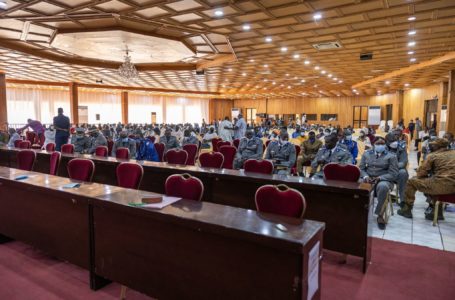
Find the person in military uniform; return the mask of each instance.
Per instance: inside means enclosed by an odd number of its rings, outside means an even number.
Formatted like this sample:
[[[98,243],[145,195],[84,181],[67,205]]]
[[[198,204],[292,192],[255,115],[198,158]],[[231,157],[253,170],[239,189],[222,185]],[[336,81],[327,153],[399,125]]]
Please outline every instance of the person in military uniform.
[[[239,145],[234,162],[234,168],[239,169],[243,168],[244,162],[249,159],[261,159],[263,155],[263,141],[259,138],[254,136],[254,131],[250,129],[246,131],[245,138],[244,136],[240,141]]]
[[[191,131],[187,129],[184,132],[184,136],[182,140],[182,146],[189,144],[191,144],[198,145],[199,141],[195,135],[193,135]]]
[[[296,161],[296,153],[295,146],[289,142],[289,135],[286,131],[282,131],[280,134],[279,140],[271,141],[268,146],[266,152],[265,159],[273,160],[274,166],[274,173],[276,174],[285,175],[289,174]]]
[[[180,148],[179,144],[176,137],[171,135],[172,134],[172,130],[168,128],[165,131],[164,136],[160,137],[160,143],[163,143],[165,146],[165,151],[172,149],[179,148]]]
[[[377,222],[380,229],[385,229],[386,223],[384,218],[385,206],[385,201],[389,192],[393,187],[393,182],[396,181],[398,173],[398,165],[397,156],[387,150],[386,142],[382,137],[377,137],[374,143],[374,149],[367,151],[363,154],[359,168],[360,168],[363,181],[373,184],[378,203],[375,210],[375,214],[378,215]]]
[[[316,156],[319,150],[322,146],[322,142],[318,139],[317,139],[314,131],[310,131],[308,140],[304,141],[301,146],[301,156],[298,157],[297,162],[297,170],[302,177],[303,175],[303,164],[307,163],[308,162],[312,162]]]
[[[346,147],[347,150],[351,153],[352,157],[352,164],[357,164],[358,149],[357,142],[352,140],[352,131],[348,129],[347,129],[341,134],[340,135],[339,140],[339,144]]]
[[[448,149],[449,142],[445,139],[436,138],[429,143],[430,152],[420,167],[416,170],[416,176],[408,180],[405,192],[405,202],[404,207],[398,210],[398,214],[407,218],[412,218],[412,210],[415,199],[415,193],[418,191],[431,196],[432,195],[451,194],[455,193],[455,151],[453,151]],[[426,219],[432,219],[433,217],[431,213],[426,215]],[[442,208],[441,210],[441,214],[438,218],[442,219]]]
[[[76,130],[75,134],[72,135],[71,140],[71,144],[73,144],[75,153],[86,153],[88,150],[90,146],[90,141],[89,137],[85,135],[85,133],[84,128],[78,127]]]
[[[94,154],[96,150],[97,147],[102,146],[106,146],[107,148],[107,140],[97,127],[93,127],[89,130],[90,140],[90,146],[87,152],[90,154]]]
[[[455,142],[453,133],[449,132],[446,132],[444,135],[444,139],[446,139],[449,143],[448,149],[453,150],[455,150]]]
[[[323,176],[323,168],[326,164],[331,163],[352,164],[352,155],[345,148],[338,145],[338,136],[334,133],[324,137],[325,145],[320,148],[315,157],[312,161],[311,166],[311,170],[310,177],[315,176],[322,178]],[[319,166],[320,168],[319,173],[318,170]]]
[[[116,157],[116,152],[118,148],[128,148],[129,150],[129,157],[131,158],[135,158],[136,154],[136,142],[135,140],[128,137],[128,135],[127,131],[121,131],[118,138],[117,139],[114,143],[112,151],[112,155]]]
[[[400,202],[404,204],[404,194],[407,182],[409,178],[409,175],[407,171],[408,160],[407,147],[400,143],[398,135],[392,133],[388,133],[385,138],[387,147],[389,152],[396,155],[398,164],[398,169],[399,169],[397,177],[396,182],[398,186],[398,191]]]

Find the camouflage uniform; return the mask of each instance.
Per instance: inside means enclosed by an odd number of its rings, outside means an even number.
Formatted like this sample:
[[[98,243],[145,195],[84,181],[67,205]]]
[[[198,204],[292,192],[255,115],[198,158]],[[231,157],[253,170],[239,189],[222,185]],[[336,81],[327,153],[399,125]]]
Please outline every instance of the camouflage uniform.
[[[254,137],[252,139],[248,139],[244,137],[240,141],[239,145],[234,162],[234,169],[238,169],[242,168],[245,161],[249,159],[261,159],[263,155],[263,143],[260,138]]]
[[[298,157],[297,162],[297,171],[301,173],[303,170],[303,164],[309,161],[311,162],[316,156],[323,143],[319,140],[317,139],[312,143],[311,144],[310,140],[307,140],[302,143],[301,152],[301,156]]]

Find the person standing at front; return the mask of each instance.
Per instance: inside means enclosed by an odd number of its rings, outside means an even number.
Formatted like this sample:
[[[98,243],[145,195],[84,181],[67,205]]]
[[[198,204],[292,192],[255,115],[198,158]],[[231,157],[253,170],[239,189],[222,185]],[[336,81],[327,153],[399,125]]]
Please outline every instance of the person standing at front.
[[[64,115],[63,114],[63,110],[62,108],[58,108],[58,116],[54,117],[53,122],[54,127],[55,131],[55,137],[56,151],[61,151],[61,146],[68,143],[68,141],[70,133],[70,121],[68,117]]]

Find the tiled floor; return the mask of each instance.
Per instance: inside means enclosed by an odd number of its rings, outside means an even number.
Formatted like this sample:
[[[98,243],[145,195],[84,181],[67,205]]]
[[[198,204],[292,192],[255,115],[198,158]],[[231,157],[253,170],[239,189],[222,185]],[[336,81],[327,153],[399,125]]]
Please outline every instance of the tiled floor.
[[[455,212],[444,211],[445,220],[439,222],[438,226],[432,226],[432,222],[425,219],[424,212],[427,206],[426,199],[422,193],[418,192],[416,195],[416,201],[413,210],[413,219],[408,219],[400,216],[395,212],[400,208],[394,204],[395,215],[390,216],[388,225],[385,230],[380,230],[376,224],[376,216],[372,216],[370,221],[374,237],[406,243],[420,245],[443,250],[455,252]],[[415,175],[414,169],[417,168],[416,152],[412,150],[409,156],[409,165],[408,170],[411,177]]]

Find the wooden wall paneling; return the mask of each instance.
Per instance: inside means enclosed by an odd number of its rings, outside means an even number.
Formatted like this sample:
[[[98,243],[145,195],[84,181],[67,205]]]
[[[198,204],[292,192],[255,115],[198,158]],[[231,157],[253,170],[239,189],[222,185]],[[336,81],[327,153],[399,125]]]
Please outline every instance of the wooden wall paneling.
[[[412,118],[414,120],[418,116],[423,123],[424,117],[424,112],[425,100],[429,100],[434,98],[436,96],[440,99],[440,88],[438,84],[434,84],[423,88],[418,88],[406,90],[404,92],[404,105],[403,116],[406,126]]]
[[[440,101],[438,101],[438,113],[437,117],[438,131],[446,131],[447,124],[446,122],[442,123],[441,120],[442,105],[447,105],[448,91],[448,82],[440,82],[439,87],[439,97]]]
[[[230,99],[210,99],[209,104],[209,120],[205,120],[208,122],[211,122],[215,120],[221,119],[223,120],[226,116],[231,117],[231,111],[234,106],[234,101]]]
[[[122,91],[121,94],[121,107],[122,119],[122,123],[125,124],[129,123],[128,118],[128,92],[126,91]]]
[[[449,73],[448,97],[447,100],[447,132],[450,132],[455,133],[455,70],[451,70]]]
[[[6,74],[2,72],[0,72],[0,127],[2,127],[7,121],[7,106],[6,87]]]

